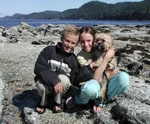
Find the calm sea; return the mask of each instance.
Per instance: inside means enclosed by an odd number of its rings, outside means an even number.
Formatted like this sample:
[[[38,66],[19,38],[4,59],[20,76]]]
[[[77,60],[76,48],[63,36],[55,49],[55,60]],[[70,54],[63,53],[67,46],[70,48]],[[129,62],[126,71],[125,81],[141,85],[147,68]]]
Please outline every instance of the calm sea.
[[[10,27],[18,25],[20,22],[24,22],[32,26],[37,27],[43,24],[43,23],[54,24],[52,25],[65,24],[73,24],[79,26],[83,26],[90,25],[88,26],[97,25],[103,25],[107,24],[114,25],[143,25],[150,24],[150,21],[125,21],[109,20],[37,20],[33,19],[27,20],[23,19],[25,20],[9,19],[0,19],[0,26],[3,26],[7,28],[11,28]]]

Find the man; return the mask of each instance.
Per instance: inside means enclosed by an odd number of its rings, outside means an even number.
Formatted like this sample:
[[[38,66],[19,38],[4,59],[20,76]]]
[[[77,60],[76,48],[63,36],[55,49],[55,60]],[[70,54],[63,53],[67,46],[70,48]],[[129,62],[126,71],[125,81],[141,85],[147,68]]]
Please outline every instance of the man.
[[[61,44],[59,41],[56,46],[48,46],[41,51],[35,64],[34,72],[36,76],[35,77],[36,84],[37,90],[40,96],[41,96],[41,100],[36,106],[34,110],[40,114],[41,114],[45,112],[45,107],[46,107],[49,100],[49,96],[52,96],[54,100],[55,104],[53,108],[53,112],[57,113],[62,111],[61,102],[61,96],[63,97],[68,90],[71,85],[71,82],[73,82],[77,73],[78,73],[79,65],[77,61],[76,57],[73,53],[73,51],[78,42],[79,38],[79,29],[75,26],[71,25],[67,25],[69,26],[66,26],[62,33],[61,40]]]

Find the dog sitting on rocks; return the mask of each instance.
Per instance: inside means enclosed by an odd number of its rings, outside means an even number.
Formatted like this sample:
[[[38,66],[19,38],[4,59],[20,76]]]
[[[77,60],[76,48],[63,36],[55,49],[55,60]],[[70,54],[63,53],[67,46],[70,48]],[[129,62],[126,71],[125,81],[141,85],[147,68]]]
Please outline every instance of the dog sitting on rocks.
[[[93,63],[94,63],[94,65],[93,69],[96,69],[101,63],[103,59],[103,58],[108,50],[113,47],[113,44],[111,36],[107,34],[103,33],[96,33],[95,38],[96,39],[94,43],[94,45],[91,52],[92,52],[92,56],[90,60],[89,59],[88,64]],[[107,92],[107,88],[109,81],[113,75],[114,75],[119,72],[119,68],[117,66],[117,62],[115,58],[116,57],[114,57],[110,59],[104,72],[103,73],[102,77],[101,77],[97,80],[101,86],[101,88],[99,98],[100,103],[103,104],[104,102],[105,97],[107,98],[106,94]]]

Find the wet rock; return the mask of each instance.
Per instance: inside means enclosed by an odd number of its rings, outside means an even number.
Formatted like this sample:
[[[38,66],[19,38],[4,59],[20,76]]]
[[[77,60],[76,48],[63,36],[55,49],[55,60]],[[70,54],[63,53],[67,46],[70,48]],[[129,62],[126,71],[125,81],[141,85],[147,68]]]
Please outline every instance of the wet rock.
[[[14,27],[12,27],[6,30],[2,31],[2,36],[6,37],[9,36],[19,36],[20,32],[19,34],[18,29],[15,25]]]
[[[127,32],[131,32],[131,30],[129,29],[124,29],[120,31],[124,33]]]
[[[35,113],[33,110],[33,109],[26,107],[24,109],[24,119],[26,124],[39,124],[38,117],[38,113]]]
[[[32,41],[31,45],[32,44],[39,45],[45,44],[46,45],[51,45],[56,44],[54,42],[49,40],[47,41],[46,39],[44,40],[41,39],[37,41]]]

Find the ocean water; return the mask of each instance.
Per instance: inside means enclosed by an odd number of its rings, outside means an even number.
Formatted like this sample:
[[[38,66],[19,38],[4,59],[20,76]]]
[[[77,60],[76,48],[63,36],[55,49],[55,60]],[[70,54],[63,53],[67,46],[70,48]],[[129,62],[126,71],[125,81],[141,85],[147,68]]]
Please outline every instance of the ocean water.
[[[114,25],[145,25],[150,24],[150,21],[126,21],[110,20],[48,20],[44,19],[46,20],[29,19],[28,20],[26,19],[19,20],[17,19],[0,19],[0,26],[3,26],[7,28],[11,28],[10,27],[18,25],[20,22],[24,22],[34,27],[37,27],[43,24],[43,23],[54,24],[52,25],[65,24],[71,24],[79,26],[85,26],[90,25],[88,26],[97,25],[103,25],[107,24]]]

